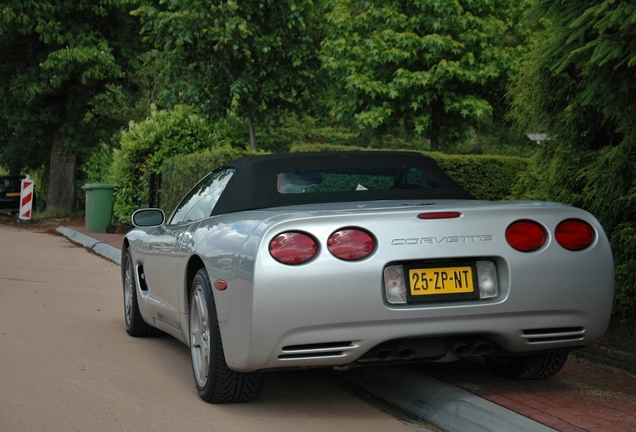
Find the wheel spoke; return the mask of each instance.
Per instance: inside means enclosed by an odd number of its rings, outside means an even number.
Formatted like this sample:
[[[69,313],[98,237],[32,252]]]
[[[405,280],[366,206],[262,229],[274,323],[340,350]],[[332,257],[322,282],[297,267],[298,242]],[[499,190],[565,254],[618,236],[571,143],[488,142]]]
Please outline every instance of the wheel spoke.
[[[199,385],[204,386],[208,379],[210,359],[210,333],[207,320],[207,303],[205,298],[205,294],[201,287],[197,285],[193,298],[193,305],[191,305],[190,329],[191,337],[191,352],[195,374]]]
[[[204,292],[200,289],[196,294],[196,304],[200,319],[203,322],[207,322],[207,304],[205,298]]]
[[[132,317],[133,290],[132,275],[130,267],[130,261],[128,257],[126,257],[125,265],[124,288],[124,298],[125,316],[127,324],[130,324]]]
[[[209,369],[209,345],[206,343],[202,346],[200,355],[201,359],[199,365],[199,376],[202,382],[206,382],[208,377]]]
[[[192,335],[191,339],[191,343],[193,347],[201,347],[202,335],[202,331],[198,328],[194,328],[192,329],[191,330],[191,335]]]

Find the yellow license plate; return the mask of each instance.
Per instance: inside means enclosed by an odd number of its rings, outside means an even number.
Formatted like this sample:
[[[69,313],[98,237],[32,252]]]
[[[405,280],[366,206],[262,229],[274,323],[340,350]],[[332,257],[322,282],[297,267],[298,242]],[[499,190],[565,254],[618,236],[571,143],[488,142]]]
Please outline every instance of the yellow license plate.
[[[460,266],[460,267],[444,268],[435,268],[409,269],[410,290],[411,296],[420,296],[444,294],[474,293],[473,270],[471,266]]]
[[[8,197],[18,197],[20,196],[20,192],[10,192],[5,195]]]

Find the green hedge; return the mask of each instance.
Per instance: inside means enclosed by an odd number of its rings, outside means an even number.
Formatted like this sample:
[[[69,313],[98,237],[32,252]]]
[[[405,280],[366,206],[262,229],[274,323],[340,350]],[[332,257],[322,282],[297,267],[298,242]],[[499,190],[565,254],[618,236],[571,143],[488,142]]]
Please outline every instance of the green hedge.
[[[231,161],[235,159],[252,153],[250,151],[225,145],[225,146],[207,149],[193,154],[172,157],[165,160],[162,166],[161,208],[169,215],[185,194],[204,176],[215,168]]]
[[[522,173],[528,168],[528,160],[520,157],[475,155],[449,155],[438,153],[424,153],[435,159],[438,163],[454,180],[478,199],[487,200],[504,200],[510,197],[512,188],[518,177]]]

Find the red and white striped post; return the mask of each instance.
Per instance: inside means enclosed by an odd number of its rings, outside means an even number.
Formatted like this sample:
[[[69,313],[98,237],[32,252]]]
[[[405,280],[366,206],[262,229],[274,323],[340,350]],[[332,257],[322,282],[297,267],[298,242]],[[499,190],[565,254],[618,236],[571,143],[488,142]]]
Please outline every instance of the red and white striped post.
[[[27,174],[25,179],[21,180],[20,206],[19,213],[19,221],[30,221],[32,212],[33,197],[34,183]]]

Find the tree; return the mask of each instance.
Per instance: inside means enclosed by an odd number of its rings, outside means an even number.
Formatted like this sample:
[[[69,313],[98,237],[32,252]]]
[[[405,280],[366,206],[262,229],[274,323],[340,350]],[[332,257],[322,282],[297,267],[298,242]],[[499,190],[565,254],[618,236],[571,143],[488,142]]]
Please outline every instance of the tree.
[[[248,119],[251,147],[256,150],[254,124],[284,109],[297,109],[312,83],[312,74],[318,67],[317,53],[318,43],[311,31],[315,16],[315,9],[312,0],[226,0],[176,0],[162,3],[162,7],[144,6],[135,13],[144,20],[144,33],[166,59],[165,77],[171,82],[186,83],[185,88],[173,87],[173,93],[180,92],[185,102],[199,106],[209,117],[221,117],[233,112]]]
[[[493,104],[498,104],[505,91],[505,83],[523,46],[524,30],[519,24],[523,11],[531,1],[501,0],[481,0],[468,2],[459,0],[330,0],[327,14],[328,34],[322,46],[322,59],[341,95],[334,105],[334,112],[341,117],[355,117],[359,125],[380,131],[402,122],[417,135],[429,138],[434,152],[442,141],[456,139],[472,127],[492,115]]]
[[[126,80],[127,74],[139,66],[138,56],[142,51],[139,22],[129,12],[139,5],[135,0],[113,0],[96,2],[91,0],[44,0],[36,2],[24,0],[5,0],[0,7],[0,50],[3,54],[3,60],[0,64],[0,136],[4,135],[0,145],[4,163],[14,171],[23,168],[36,168],[48,163],[48,184],[47,205],[70,211],[75,207],[76,168],[78,159],[90,152],[90,148],[121,126],[120,122],[98,112],[97,107],[104,106],[105,99]]]
[[[511,88],[512,116],[520,128],[527,130],[545,129],[552,138],[544,142],[534,161],[535,168],[519,185],[518,197],[551,199],[573,204],[589,210],[600,220],[608,234],[613,247],[616,266],[616,314],[626,316],[636,316],[636,176],[636,21],[636,6],[633,2],[610,0],[552,1],[542,0],[529,18],[534,22],[548,21],[540,35],[536,48],[525,57]]]

